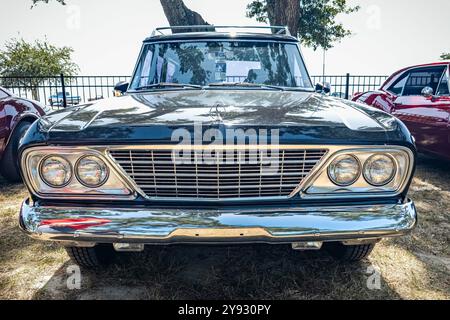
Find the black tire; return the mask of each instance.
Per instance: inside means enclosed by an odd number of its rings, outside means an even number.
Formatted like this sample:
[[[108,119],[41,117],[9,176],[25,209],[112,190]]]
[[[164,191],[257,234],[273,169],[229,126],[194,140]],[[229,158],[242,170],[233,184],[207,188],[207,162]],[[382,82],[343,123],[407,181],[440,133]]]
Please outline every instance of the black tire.
[[[28,129],[32,124],[24,121],[19,123],[15,128],[11,136],[0,163],[0,172],[3,177],[10,182],[21,182],[22,180],[20,173],[19,165],[18,160],[18,151],[20,139],[24,136]]]
[[[74,262],[81,267],[89,269],[93,269],[106,266],[112,262],[115,255],[116,254],[114,250],[111,245],[99,245],[90,248],[76,247],[66,247],[67,253],[73,262]]]
[[[360,261],[368,257],[371,253],[375,246],[375,244],[352,245],[348,246],[341,243],[331,243],[327,243],[324,248],[328,251],[331,256],[337,260],[344,262],[355,262]]]

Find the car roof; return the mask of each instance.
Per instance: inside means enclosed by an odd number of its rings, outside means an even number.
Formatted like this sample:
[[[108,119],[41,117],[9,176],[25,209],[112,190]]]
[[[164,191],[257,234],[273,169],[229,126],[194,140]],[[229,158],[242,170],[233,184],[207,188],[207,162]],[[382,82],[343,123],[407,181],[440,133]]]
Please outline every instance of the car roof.
[[[384,83],[381,88],[382,89],[384,90],[389,86],[396,80],[398,76],[411,69],[421,68],[423,67],[444,66],[448,66],[450,63],[450,61],[446,60],[443,61],[430,63],[414,65],[407,67],[401,69],[393,73]]]
[[[411,69],[416,68],[426,67],[441,66],[448,65],[450,62],[450,61],[441,61],[439,62],[435,62],[431,63],[421,64],[410,66],[402,69],[397,72],[397,73]]]

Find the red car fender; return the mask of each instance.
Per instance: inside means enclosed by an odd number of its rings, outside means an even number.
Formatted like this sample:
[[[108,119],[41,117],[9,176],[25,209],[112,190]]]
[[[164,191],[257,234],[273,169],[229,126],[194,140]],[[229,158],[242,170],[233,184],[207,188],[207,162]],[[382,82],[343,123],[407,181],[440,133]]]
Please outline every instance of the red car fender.
[[[3,102],[5,108],[2,108],[2,112],[0,115],[3,121],[2,125],[6,134],[6,137],[0,147],[0,159],[3,155],[3,153],[10,141],[12,134],[16,128],[19,123],[23,121],[27,121],[31,123],[38,119],[45,114],[44,109],[38,105],[39,104],[23,99],[10,96],[7,101]],[[7,105],[8,109],[5,109]]]

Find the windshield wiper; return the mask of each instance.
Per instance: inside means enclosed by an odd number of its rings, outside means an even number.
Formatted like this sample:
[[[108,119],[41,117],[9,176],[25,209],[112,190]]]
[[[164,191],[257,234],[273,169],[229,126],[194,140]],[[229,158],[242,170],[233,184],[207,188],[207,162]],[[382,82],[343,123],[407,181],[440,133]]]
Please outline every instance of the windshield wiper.
[[[203,89],[203,87],[199,85],[188,84],[180,83],[169,83],[161,82],[163,83],[159,83],[142,86],[136,88],[135,90],[138,91],[149,89],[162,88],[168,88],[172,87],[179,88],[188,88],[199,89]]]
[[[211,83],[207,86],[214,87],[248,87],[265,88],[278,90],[283,91],[285,91],[285,88],[280,86],[261,84],[245,82],[219,82],[217,83]]]

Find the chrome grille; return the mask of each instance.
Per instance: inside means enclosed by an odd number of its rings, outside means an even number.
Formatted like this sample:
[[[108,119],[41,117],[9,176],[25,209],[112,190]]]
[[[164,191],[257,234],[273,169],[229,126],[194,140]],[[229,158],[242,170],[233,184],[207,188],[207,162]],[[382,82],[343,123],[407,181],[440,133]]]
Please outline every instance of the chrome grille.
[[[110,154],[120,166],[146,195],[151,198],[172,198],[217,199],[276,197],[288,197],[310,173],[328,151],[323,149],[290,149],[274,150],[215,150],[209,151],[208,158],[203,154],[204,150],[195,150],[184,151],[182,161],[177,158],[181,153],[171,149],[127,149],[110,150]]]

